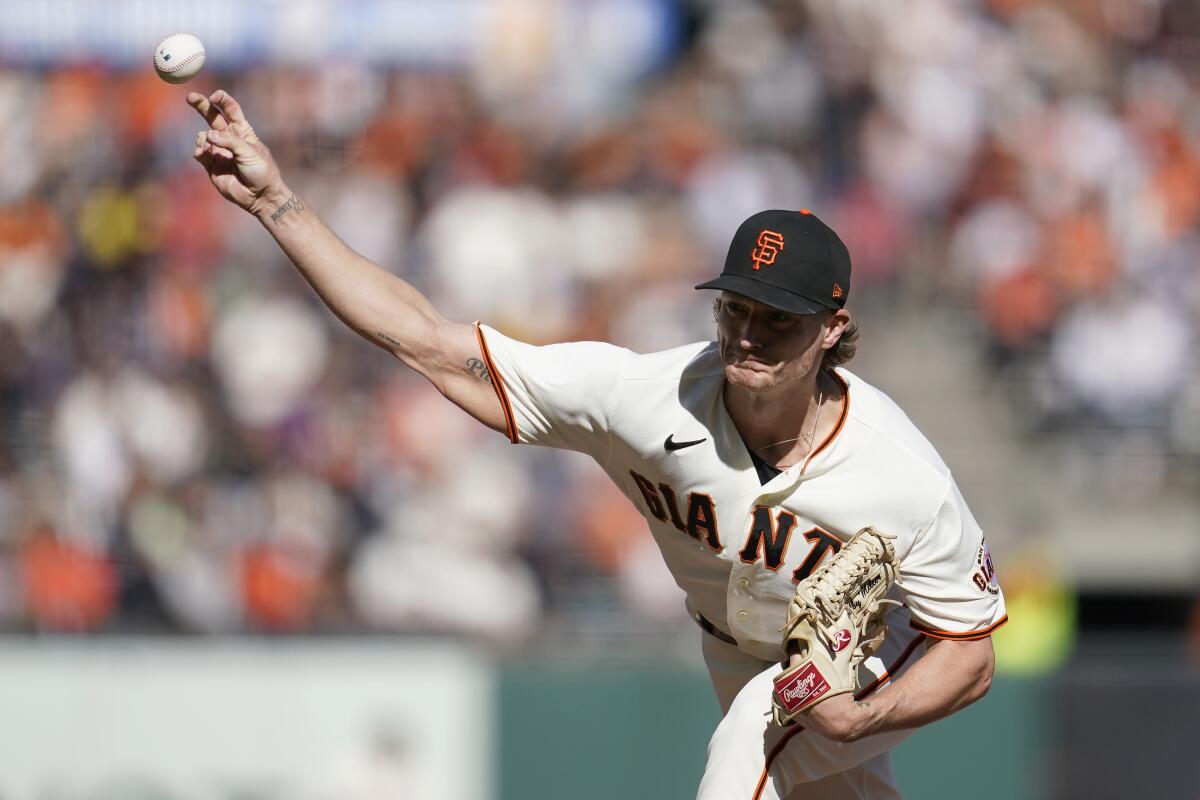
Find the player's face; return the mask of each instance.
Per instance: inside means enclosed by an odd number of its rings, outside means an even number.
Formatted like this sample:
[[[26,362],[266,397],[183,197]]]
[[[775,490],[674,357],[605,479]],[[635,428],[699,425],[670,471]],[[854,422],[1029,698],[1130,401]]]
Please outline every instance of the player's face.
[[[718,327],[718,341],[727,383],[755,391],[765,391],[803,379],[819,368],[834,316],[832,312],[825,311],[807,315],[790,314],[741,295],[722,291],[717,317]]]

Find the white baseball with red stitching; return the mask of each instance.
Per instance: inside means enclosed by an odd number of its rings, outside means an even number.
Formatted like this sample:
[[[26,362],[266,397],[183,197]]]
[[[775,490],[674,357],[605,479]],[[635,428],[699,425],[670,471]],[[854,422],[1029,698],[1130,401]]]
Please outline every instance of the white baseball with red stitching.
[[[189,80],[199,72],[206,60],[206,52],[204,46],[196,36],[180,32],[164,38],[155,48],[153,60],[155,70],[159,77],[172,84],[180,84]]]

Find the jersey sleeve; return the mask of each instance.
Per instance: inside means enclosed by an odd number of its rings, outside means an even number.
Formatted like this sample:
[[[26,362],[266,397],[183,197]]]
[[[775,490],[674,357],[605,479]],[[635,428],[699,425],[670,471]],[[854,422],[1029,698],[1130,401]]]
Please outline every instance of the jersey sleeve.
[[[630,351],[606,343],[580,342],[535,346],[512,339],[485,325],[477,324],[476,328],[482,354],[496,392],[504,409],[508,435],[511,441],[586,452],[603,461],[608,450],[609,428],[619,396],[622,376]]]
[[[928,526],[916,535],[914,545],[901,557],[899,586],[905,594],[913,628],[936,638],[967,640],[987,637],[1007,621],[1005,604],[984,536],[955,485],[951,484],[942,503]]]

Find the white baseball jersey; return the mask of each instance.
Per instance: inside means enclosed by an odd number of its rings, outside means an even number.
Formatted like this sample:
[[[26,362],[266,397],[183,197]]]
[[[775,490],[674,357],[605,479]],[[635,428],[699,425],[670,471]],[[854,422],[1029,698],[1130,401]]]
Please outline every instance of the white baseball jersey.
[[[699,798],[781,800],[802,783],[823,797],[856,800],[899,797],[886,752],[912,731],[877,734],[847,745],[803,733],[803,725],[782,729],[768,726],[771,681],[784,657],[780,630],[797,583],[860,529],[869,525],[895,536],[900,576],[890,595],[905,605],[888,613],[889,633],[883,648],[861,665],[859,697],[878,688],[909,665],[924,636],[965,640],[985,637],[1006,621],[1004,603],[981,530],[967,508],[945,464],[912,423],[887,396],[844,369],[831,371],[843,388],[836,426],[806,460],[764,483],[723,402],[724,370],[715,343],[699,343],[645,356],[594,341],[531,347],[479,324],[478,340],[504,413],[510,440],[579,451],[592,456],[644,515],[676,582],[685,591],[689,609],[736,643],[736,649],[712,637],[703,640],[705,660],[725,716],[710,742]]]
[[[832,371],[844,388],[841,404],[824,410],[838,413],[837,425],[803,465],[792,466],[764,485],[723,403],[724,370],[715,343],[699,343],[645,356],[604,343],[582,342],[537,347],[515,341],[481,324],[480,341],[514,441],[580,451],[592,456],[645,516],[667,564],[692,609],[737,640],[740,650],[769,662],[784,659],[780,629],[797,582],[861,528],[870,525],[895,536],[900,575],[894,594],[906,605],[890,615],[891,635],[969,639],[987,636],[1006,620],[1004,603],[983,536],[940,456],[889,397],[842,368]]]

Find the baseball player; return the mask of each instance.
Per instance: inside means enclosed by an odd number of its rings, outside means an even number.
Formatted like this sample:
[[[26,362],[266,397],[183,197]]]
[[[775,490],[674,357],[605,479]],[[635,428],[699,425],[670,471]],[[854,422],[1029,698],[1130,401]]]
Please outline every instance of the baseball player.
[[[221,194],[257,217],[332,311],[351,328],[425,376],[445,397],[512,441],[575,450],[591,455],[642,512],[702,634],[703,655],[724,716],[711,739],[699,799],[899,798],[888,751],[917,727],[946,716],[982,697],[990,682],[994,661],[989,635],[1007,619],[985,541],[945,463],[891,399],[841,366],[853,353],[856,332],[844,307],[850,288],[850,255],[834,232],[808,211],[764,211],[746,220],[734,236],[722,275],[698,287],[720,291],[714,303],[717,339],[644,356],[604,343],[583,342],[536,347],[514,340],[487,326],[449,323],[413,287],[352,251],[288,187],[232,96],[221,91],[187,98],[212,128],[198,135],[194,154]],[[780,631],[797,586],[867,525],[892,537],[898,571],[884,644],[859,666],[858,690],[826,698],[785,727],[771,722],[773,680],[797,658],[785,652]]]

